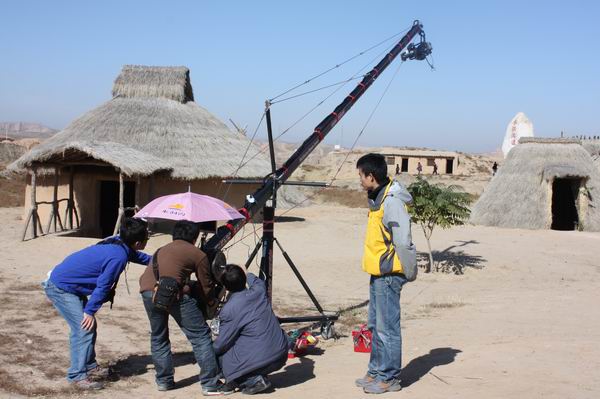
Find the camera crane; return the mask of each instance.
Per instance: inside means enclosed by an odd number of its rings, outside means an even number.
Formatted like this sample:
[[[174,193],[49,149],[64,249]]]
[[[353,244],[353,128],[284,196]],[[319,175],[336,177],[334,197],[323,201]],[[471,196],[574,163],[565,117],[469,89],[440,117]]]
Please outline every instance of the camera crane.
[[[202,245],[202,249],[208,256],[211,261],[211,270],[217,281],[221,269],[226,263],[225,257],[221,250],[250,220],[262,210],[263,214],[263,236],[254,249],[246,263],[248,268],[262,245],[262,253],[260,265],[261,274],[265,280],[270,300],[272,296],[272,268],[274,242],[281,250],[284,257],[321,315],[313,316],[278,318],[281,323],[312,322],[320,322],[322,332],[325,338],[331,337],[333,323],[339,316],[325,314],[320,305],[288,255],[274,236],[274,216],[278,189],[283,185],[325,186],[325,183],[295,182],[288,182],[288,179],[309,155],[397,56],[401,55],[402,61],[411,60],[424,60],[432,51],[431,44],[426,41],[423,25],[416,19],[411,28],[400,40],[361,81],[332,112],[317,125],[312,133],[280,168],[276,168],[270,110],[270,102],[266,101],[266,116],[271,165],[271,173],[261,180],[225,180],[228,184],[253,183],[263,184],[252,194],[247,196],[244,206],[239,211],[246,217],[243,219],[231,220],[217,229],[214,235]],[[416,44],[411,42],[417,35],[421,40]],[[222,288],[220,298],[225,294]]]

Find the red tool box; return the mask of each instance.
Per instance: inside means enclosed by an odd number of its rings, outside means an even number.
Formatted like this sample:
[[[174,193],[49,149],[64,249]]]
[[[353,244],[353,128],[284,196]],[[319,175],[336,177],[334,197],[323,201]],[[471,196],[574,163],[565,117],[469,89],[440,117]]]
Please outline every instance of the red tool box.
[[[358,329],[352,331],[352,335],[354,344],[354,351],[356,352],[371,353],[372,337],[371,331],[367,328],[366,324],[364,324],[360,326],[359,325]]]

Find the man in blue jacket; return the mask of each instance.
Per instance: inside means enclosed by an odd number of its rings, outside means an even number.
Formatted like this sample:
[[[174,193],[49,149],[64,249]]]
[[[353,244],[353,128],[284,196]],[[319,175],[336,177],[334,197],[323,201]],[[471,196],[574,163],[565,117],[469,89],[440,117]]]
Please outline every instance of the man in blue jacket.
[[[43,285],[47,296],[70,327],[70,355],[71,365],[67,372],[67,381],[83,389],[103,389],[102,384],[89,378],[102,374],[106,374],[106,370],[99,368],[95,358],[95,343],[97,334],[95,314],[105,302],[112,301],[119,277],[129,262],[146,265],[151,261],[151,256],[138,251],[144,249],[148,238],[147,223],[140,219],[127,218],[123,222],[118,236],[108,238],[97,244],[71,254],[52,270],[47,281]]]
[[[244,394],[253,394],[264,391],[271,386],[266,376],[284,366],[287,360],[288,344],[287,336],[281,328],[268,300],[265,283],[250,272],[246,277],[242,268],[236,265],[226,265],[220,280],[230,293],[229,299],[223,307],[219,315],[220,325],[219,334],[213,345],[224,375],[228,385],[237,385]]]

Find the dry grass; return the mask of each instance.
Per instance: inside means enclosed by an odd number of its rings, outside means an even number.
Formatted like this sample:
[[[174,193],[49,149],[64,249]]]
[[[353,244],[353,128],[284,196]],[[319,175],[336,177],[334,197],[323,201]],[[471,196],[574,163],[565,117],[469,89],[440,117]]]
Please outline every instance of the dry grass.
[[[32,328],[33,322],[41,320],[50,320],[56,318],[57,314],[52,305],[48,303],[39,285],[31,283],[20,283],[3,279],[0,289],[3,294],[0,298],[0,390],[11,394],[27,396],[69,396],[76,393],[76,389],[67,385],[64,379],[66,370],[68,366],[68,360],[61,342],[48,339],[49,331],[39,332]]]
[[[353,330],[359,326],[366,323],[368,318],[368,307],[363,307],[365,308],[355,309],[347,312],[343,312],[338,320],[335,324],[336,330],[339,333],[343,335],[348,335]]]
[[[422,306],[426,309],[450,309],[462,307],[466,305],[464,302],[458,301],[454,301],[450,302],[433,302]]]
[[[147,319],[134,318],[130,316],[126,318],[112,315],[108,312],[102,315],[102,319],[103,323],[109,324],[120,328],[126,336],[132,338],[130,339],[139,340],[139,325],[145,326],[149,323]]]
[[[351,208],[365,208],[368,206],[367,197],[365,192],[346,188],[341,188],[338,187],[334,188],[328,188],[321,191],[317,198],[320,202],[327,203],[336,203]]]
[[[309,172],[322,169],[322,167],[318,165],[307,164],[303,164],[300,168],[304,171]]]
[[[429,318],[434,317],[436,312],[463,307],[467,304],[459,300],[450,300],[448,301],[437,301],[433,302],[414,308],[409,308],[406,314],[402,316],[403,320],[415,320]]]
[[[62,351],[57,348],[52,341],[41,335],[29,332],[22,333],[27,330],[25,322],[12,320],[3,320],[3,324],[11,326],[11,331],[0,332],[0,386],[0,390],[21,395],[45,395],[74,392],[73,388],[61,386],[56,388],[48,384],[33,384],[29,378],[41,378],[47,381],[58,380],[62,383],[67,365]]]
[[[12,375],[1,367],[0,368],[0,391],[18,395],[29,396],[27,397],[38,396],[42,397],[55,396],[63,397],[75,395],[78,392],[76,388],[70,386],[54,387],[42,387],[23,384]]]
[[[23,206],[24,203],[25,189],[26,184],[25,175],[20,175],[13,178],[9,179],[0,175],[0,207],[12,207]]]

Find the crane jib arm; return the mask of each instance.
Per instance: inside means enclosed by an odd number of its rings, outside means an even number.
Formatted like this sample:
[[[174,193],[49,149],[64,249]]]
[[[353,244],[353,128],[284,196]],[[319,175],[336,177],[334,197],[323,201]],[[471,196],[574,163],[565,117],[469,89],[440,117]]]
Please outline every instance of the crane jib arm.
[[[372,84],[390,64],[409,44],[415,36],[422,35],[423,26],[416,20],[411,28],[382,60],[368,73],[364,77],[352,91],[335,109],[332,113],[325,118],[315,127],[314,131],[276,172],[265,179],[264,184],[247,199],[242,212],[246,218],[229,221],[226,225],[219,228],[213,236],[204,244],[203,249],[208,255],[212,259],[216,252],[222,249],[245,224],[264,206],[281,184],[285,182],[289,177],[301,164]]]

